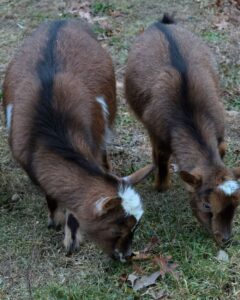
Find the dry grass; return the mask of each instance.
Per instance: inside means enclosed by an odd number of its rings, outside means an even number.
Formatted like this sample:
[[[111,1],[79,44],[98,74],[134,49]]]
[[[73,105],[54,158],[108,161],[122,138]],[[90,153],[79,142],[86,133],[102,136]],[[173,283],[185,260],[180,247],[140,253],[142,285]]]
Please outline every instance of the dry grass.
[[[152,299],[148,294],[135,293],[126,285],[119,281],[120,274],[132,272],[132,265],[123,265],[110,261],[91,243],[84,244],[79,253],[66,258],[62,244],[63,233],[46,230],[46,205],[41,194],[32,184],[12,159],[7,144],[7,136],[2,122],[0,128],[0,180],[1,184],[0,195],[0,299],[126,299]],[[146,212],[135,239],[134,248],[141,249],[153,235],[158,236],[161,242],[155,251],[164,255],[171,255],[178,264],[180,275],[178,281],[170,275],[159,281],[154,289],[163,289],[174,299],[240,299],[240,253],[239,249],[240,231],[240,217],[235,218],[234,240],[231,246],[227,249],[230,259],[229,263],[219,263],[216,259],[217,247],[192,216],[188,203],[186,194],[179,179],[174,174],[172,189],[165,194],[158,194],[152,188],[150,179],[137,187],[143,198]],[[93,1],[94,12],[96,16],[105,17],[112,34],[106,35],[107,29],[96,23],[94,28],[100,37],[104,37],[102,43],[110,52],[114,60],[118,82],[123,80],[124,66],[128,50],[135,35],[154,20],[158,18],[166,11],[177,11],[179,22],[203,37],[216,54],[220,67],[222,82],[222,95],[227,108],[240,110],[239,87],[239,49],[236,44],[239,39],[239,31],[235,19],[239,14],[226,0],[222,10],[229,16],[228,26],[220,32],[214,25],[221,11],[212,5],[212,1],[175,1],[111,0],[107,1]],[[22,39],[26,35],[43,20],[58,18],[60,13],[65,17],[69,17],[65,2],[51,1],[15,0],[11,2],[0,0],[1,15],[0,28],[0,75],[2,80],[5,68]],[[123,90],[119,88],[119,111],[116,123],[116,134],[110,149],[115,171],[119,174],[126,174],[151,160],[149,142],[142,127],[128,111],[123,98]],[[239,164],[240,116],[229,115],[227,127],[227,140],[230,146],[227,158],[228,165]],[[152,268],[146,261],[140,264],[147,271],[151,272]],[[110,15],[112,10],[119,12],[119,16]],[[72,5],[73,1],[68,1],[68,7]]]

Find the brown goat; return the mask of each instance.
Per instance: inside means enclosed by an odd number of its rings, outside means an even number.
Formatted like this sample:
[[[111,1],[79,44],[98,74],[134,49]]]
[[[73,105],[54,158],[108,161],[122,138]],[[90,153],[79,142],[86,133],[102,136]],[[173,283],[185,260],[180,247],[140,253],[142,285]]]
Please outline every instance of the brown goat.
[[[225,153],[224,134],[224,112],[223,107],[219,100],[217,75],[215,63],[210,51],[195,35],[174,23],[172,19],[165,15],[162,21],[157,22],[151,26],[142,34],[138,37],[130,52],[127,65],[125,84],[126,98],[132,109],[148,131],[151,141],[153,152],[153,159],[157,169],[155,184],[158,190],[163,191],[169,188],[170,181],[169,174],[169,159],[171,154],[176,158],[180,171],[180,175],[191,194],[191,207],[198,220],[213,234],[215,239],[220,244],[225,243],[230,239],[232,221],[235,210],[240,200],[240,186],[237,180],[239,176],[239,169],[232,170],[225,167],[222,159]]]
[[[106,172],[108,165],[106,150],[106,141],[115,116],[116,108],[116,99],[114,69],[110,57],[96,40],[93,34],[87,26],[77,21],[65,21],[61,20],[42,24],[25,42],[9,66],[6,75],[4,86],[4,104],[6,115],[6,122],[10,132],[9,141],[13,155],[30,177],[45,192],[49,210],[49,226],[57,226],[63,222],[65,209],[67,213],[64,243],[68,251],[77,249],[84,233],[110,255],[118,259],[123,260],[131,254],[131,243],[134,231],[143,213],[141,200],[138,194],[128,185],[140,180],[153,168],[149,166],[124,179],[120,179]]]

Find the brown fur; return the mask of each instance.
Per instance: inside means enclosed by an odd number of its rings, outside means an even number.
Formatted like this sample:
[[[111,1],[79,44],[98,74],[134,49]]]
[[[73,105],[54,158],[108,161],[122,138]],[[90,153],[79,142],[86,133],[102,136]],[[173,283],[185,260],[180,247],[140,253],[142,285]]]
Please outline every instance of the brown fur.
[[[92,33],[86,26],[76,21],[67,21],[58,31],[55,40],[54,56],[58,64],[58,70],[54,75],[51,93],[52,97],[51,102],[54,112],[58,112],[65,117],[61,134],[66,133],[75,152],[80,154],[91,165],[96,166],[100,170],[96,176],[88,172],[73,160],[66,159],[60,154],[49,147],[45,136],[38,136],[38,130],[33,125],[38,114],[36,108],[43,100],[40,92],[42,88],[39,70],[44,65],[47,45],[51,45],[49,36],[54,23],[46,23],[40,26],[34,34],[27,39],[9,66],[6,75],[4,86],[4,108],[9,104],[13,104],[13,112],[9,139],[13,156],[42,189],[46,195],[49,208],[50,226],[59,224],[61,217],[66,209],[73,214],[79,224],[75,242],[70,238],[69,233],[72,229],[67,228],[64,243],[67,249],[72,248],[70,244],[74,242],[78,246],[81,239],[80,231],[98,243],[110,256],[114,256],[116,248],[124,256],[128,256],[133,234],[132,230],[136,220],[131,216],[127,216],[121,205],[122,200],[118,196],[119,187],[124,183],[114,177],[105,173],[105,167],[109,167],[107,160],[106,143],[104,138],[105,126],[112,126],[116,111],[116,99],[114,71],[110,57],[94,38]],[[96,100],[96,96],[103,96],[107,104],[109,112],[106,125],[102,107]],[[107,198],[106,203],[100,207],[100,212],[95,209],[100,198]],[[54,126],[45,124],[40,126],[50,126],[51,131]]]
[[[230,197],[218,192],[219,178],[221,182],[229,179],[236,180],[238,176],[234,176],[233,172],[224,166],[222,159],[226,150],[224,142],[224,113],[223,106],[219,100],[218,89],[218,82],[215,62],[209,50],[198,38],[188,31],[175,24],[166,25],[160,24],[158,29],[154,24],[138,37],[129,54],[127,66],[125,84],[127,101],[134,112],[147,129],[151,140],[154,162],[157,167],[155,185],[158,190],[163,191],[169,188],[170,184],[169,169],[169,156],[174,155],[179,166],[182,179],[187,183],[187,187],[191,194],[191,204],[194,212],[199,220],[213,233],[216,240],[221,243],[229,239],[233,215],[236,205],[240,199],[236,195]],[[202,208],[205,202],[209,203],[211,210],[207,212]],[[212,190],[206,196],[205,190]],[[221,214],[221,218],[217,217]]]

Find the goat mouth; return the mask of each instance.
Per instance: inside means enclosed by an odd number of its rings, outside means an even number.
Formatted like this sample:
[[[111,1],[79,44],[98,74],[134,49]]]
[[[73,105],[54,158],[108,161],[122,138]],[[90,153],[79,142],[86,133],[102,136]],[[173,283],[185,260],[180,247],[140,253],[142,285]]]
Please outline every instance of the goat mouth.
[[[113,259],[117,261],[119,261],[123,263],[125,263],[131,261],[132,257],[135,256],[133,252],[131,255],[125,256],[121,253],[117,252],[115,252],[112,256]]]
[[[226,248],[231,244],[232,240],[232,238],[231,237],[227,238],[219,238],[219,234],[218,233],[214,233],[216,234],[213,234],[215,242],[218,243],[216,244],[222,248]]]

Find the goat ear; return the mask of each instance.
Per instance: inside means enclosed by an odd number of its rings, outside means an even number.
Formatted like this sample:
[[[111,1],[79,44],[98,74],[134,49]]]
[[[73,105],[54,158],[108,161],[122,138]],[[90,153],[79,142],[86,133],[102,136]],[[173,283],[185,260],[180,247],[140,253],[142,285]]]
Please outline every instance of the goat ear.
[[[237,168],[233,168],[232,171],[236,179],[239,179],[240,177],[240,167],[235,167]]]
[[[149,164],[144,167],[140,169],[128,176],[122,178],[122,180],[126,182],[131,185],[132,185],[136,184],[146,178],[155,168],[155,167],[153,164]]]
[[[197,173],[197,170],[193,170],[193,172],[189,172],[182,170],[184,171],[180,171],[180,176],[184,182],[185,182],[191,186],[195,188],[200,186],[202,183],[202,175],[199,173]]]
[[[115,208],[121,204],[121,198],[118,197],[114,198],[106,197],[104,198],[100,198],[95,204],[95,212],[97,216],[101,216],[107,213],[111,210]]]

